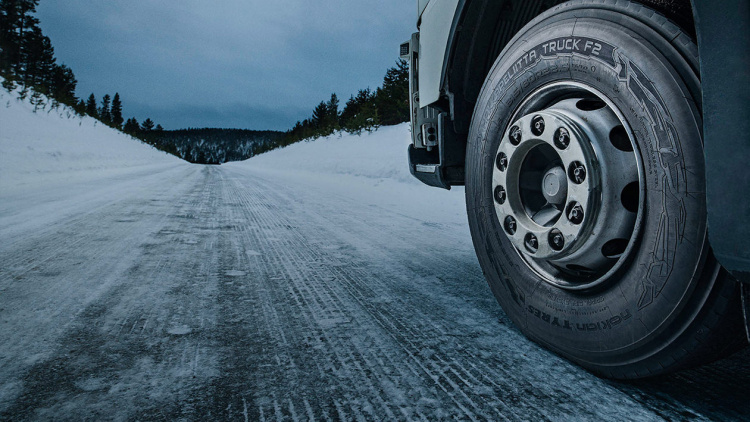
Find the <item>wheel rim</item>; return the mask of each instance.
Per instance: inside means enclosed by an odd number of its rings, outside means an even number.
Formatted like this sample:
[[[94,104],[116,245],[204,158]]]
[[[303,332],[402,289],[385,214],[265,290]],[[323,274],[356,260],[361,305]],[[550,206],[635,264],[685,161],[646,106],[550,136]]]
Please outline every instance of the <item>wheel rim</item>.
[[[579,83],[567,82],[548,85],[529,95],[514,114],[497,149],[493,168],[492,195],[498,220],[504,232],[525,264],[549,284],[568,290],[580,290],[602,285],[626,261],[639,231],[644,202],[642,168],[633,135],[623,115],[612,102],[597,90]]]

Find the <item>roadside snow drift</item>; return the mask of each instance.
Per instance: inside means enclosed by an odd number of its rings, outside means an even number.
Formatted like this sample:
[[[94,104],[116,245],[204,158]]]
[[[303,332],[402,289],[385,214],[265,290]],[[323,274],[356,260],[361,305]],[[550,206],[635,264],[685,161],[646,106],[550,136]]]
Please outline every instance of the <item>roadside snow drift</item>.
[[[0,230],[7,229],[6,236],[22,234],[36,228],[53,225],[64,219],[120,199],[126,195],[147,195],[147,182],[156,185],[165,183],[166,173],[190,174],[205,170],[204,166],[189,164],[104,125],[92,118],[78,116],[66,107],[53,107],[48,99],[43,106],[32,106],[30,99],[19,100],[19,93],[0,90]],[[245,161],[224,164],[219,168],[237,172],[255,183],[277,183],[283,186],[298,186],[319,189],[324,186],[326,194],[347,198],[366,205],[418,217],[436,223],[446,224],[458,236],[468,236],[462,187],[451,192],[424,186],[409,174],[406,149],[410,141],[409,124],[400,124],[357,135],[340,132],[327,137],[305,141],[257,156]]]
[[[360,203],[391,210],[450,226],[457,236],[468,237],[463,187],[456,187],[451,191],[429,187],[416,180],[409,172],[407,147],[412,140],[408,123],[383,127],[374,132],[357,135],[342,132],[318,139],[301,142],[257,156],[242,162],[229,163],[222,166],[247,171],[250,178],[257,173],[287,184],[316,187],[324,186],[329,193],[354,198]]]
[[[177,164],[179,160],[120,132],[106,126],[91,117],[79,117],[68,107],[60,106],[54,109],[46,98],[44,106],[35,107],[26,100],[19,100],[17,91],[10,93],[0,88],[0,196],[24,190],[59,186],[82,181],[105,178],[111,175],[125,173],[139,168]]]
[[[250,165],[259,168],[289,172],[307,172],[328,174],[357,176],[375,179],[390,179],[411,184],[419,183],[409,173],[407,158],[407,147],[411,141],[408,123],[398,125],[382,127],[371,133],[356,135],[340,132],[327,137],[301,142],[254,157],[246,162]]]

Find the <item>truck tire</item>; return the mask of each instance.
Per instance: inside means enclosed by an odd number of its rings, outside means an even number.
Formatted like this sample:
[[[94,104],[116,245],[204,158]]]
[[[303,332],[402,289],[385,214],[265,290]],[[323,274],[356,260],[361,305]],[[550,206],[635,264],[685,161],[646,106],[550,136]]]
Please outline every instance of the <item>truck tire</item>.
[[[476,104],[467,144],[466,197],[470,227],[476,252],[493,294],[512,321],[531,339],[602,376],[629,379],[653,376],[712,361],[746,345],[738,285],[716,261],[708,245],[700,86],[697,47],[689,37],[666,18],[637,3],[618,0],[583,0],[560,4],[532,20],[506,46],[487,77]]]

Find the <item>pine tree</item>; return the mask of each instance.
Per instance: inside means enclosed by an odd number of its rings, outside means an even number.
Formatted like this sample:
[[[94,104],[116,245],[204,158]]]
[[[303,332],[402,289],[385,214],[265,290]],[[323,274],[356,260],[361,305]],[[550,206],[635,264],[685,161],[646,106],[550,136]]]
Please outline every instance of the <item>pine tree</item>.
[[[344,130],[353,133],[361,133],[362,130],[371,130],[380,124],[380,119],[378,110],[375,104],[375,94],[371,92],[369,88],[359,91],[357,95],[350,98],[341,114],[341,125]]]
[[[20,47],[18,28],[18,18],[17,13],[16,0],[0,0],[0,73],[8,80],[12,73],[12,67],[17,61],[17,57]]]
[[[408,63],[403,60],[398,60],[395,67],[388,69],[384,78],[383,86],[377,89],[375,96],[375,103],[383,125],[392,125],[407,121],[409,120],[409,74]]]
[[[83,99],[79,99],[78,102],[75,107],[76,111],[79,115],[84,115],[86,112],[86,104],[84,100]]]
[[[329,110],[328,106],[325,101],[321,101],[315,108],[312,115],[312,121],[313,125],[317,128],[322,128],[326,121],[328,116]]]
[[[29,17],[36,7],[35,2],[29,3],[17,0],[0,0],[0,69],[4,73],[17,75],[21,74],[22,65],[21,54],[24,48],[24,41],[26,34],[30,29],[29,24],[33,27],[36,23]]]
[[[34,26],[24,34],[22,41],[22,47],[20,53],[20,77],[25,86],[34,87],[49,94],[49,76],[51,75],[54,64],[54,50],[49,39],[42,34],[41,30],[38,26]]]
[[[120,128],[123,122],[122,109],[122,104],[120,98],[119,93],[115,93],[115,95],[112,101],[111,110],[111,117],[112,123],[115,127]]]
[[[99,118],[99,117],[95,95],[92,93],[88,98],[87,102],[86,103],[86,113],[90,116],[95,118]]]
[[[72,106],[77,106],[78,101],[75,95],[75,90],[77,82],[71,69],[64,65],[58,65],[54,56],[54,49],[49,38],[44,35],[39,25],[39,20],[34,16],[39,0],[0,0],[0,73],[6,80],[19,81],[25,89],[30,88],[37,92],[45,94],[58,102]]]
[[[315,136],[326,136],[334,132],[339,126],[339,110],[338,112],[339,101],[337,96],[335,93],[331,95],[329,102],[322,101],[313,111],[311,126],[315,129],[312,135]],[[307,134],[305,130],[302,131],[303,136]],[[304,130],[307,126],[303,123],[303,128]]]
[[[153,130],[155,125],[153,121],[149,118],[148,118],[142,123],[141,127],[144,132],[149,132]]]
[[[133,135],[137,135],[140,130],[140,125],[137,120],[137,119],[133,117],[127,120],[123,128],[123,132]]]
[[[15,2],[17,20],[16,21],[14,30],[17,30],[17,35],[14,56],[15,60],[13,68],[14,73],[19,77],[25,86],[34,85],[34,79],[37,75],[37,65],[41,65],[40,60],[47,53],[44,38],[41,34],[41,30],[38,26],[39,22],[37,18],[32,15],[36,10],[39,0],[16,0]]]
[[[76,105],[76,101],[75,90],[77,85],[77,81],[71,69],[64,65],[54,65],[53,67],[48,89],[50,94],[61,103],[72,106]]]
[[[330,99],[326,104],[328,110],[324,126],[325,131],[331,133],[336,130],[339,126],[339,100],[336,94],[333,93]]]
[[[112,116],[110,108],[111,97],[107,94],[105,94],[102,100],[101,107],[99,111],[100,120],[108,125],[112,123]]]

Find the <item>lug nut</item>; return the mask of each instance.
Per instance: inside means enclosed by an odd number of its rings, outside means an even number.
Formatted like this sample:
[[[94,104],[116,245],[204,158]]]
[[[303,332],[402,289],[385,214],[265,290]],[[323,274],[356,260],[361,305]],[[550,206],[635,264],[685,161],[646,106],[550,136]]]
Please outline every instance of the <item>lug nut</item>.
[[[572,181],[577,184],[581,184],[585,181],[586,177],[586,169],[584,165],[578,161],[574,161],[570,166],[568,170],[568,175],[571,180]]]
[[[499,171],[503,172],[507,169],[508,163],[508,158],[506,154],[502,152],[497,156],[496,161],[496,165]]]
[[[512,145],[519,145],[522,139],[522,132],[519,126],[513,126],[510,131],[509,135],[509,139]]]
[[[511,216],[507,216],[504,221],[504,227],[507,233],[512,236],[516,233],[517,229],[517,224],[515,219]]]
[[[507,194],[505,190],[502,186],[497,186],[494,191],[494,197],[495,199],[500,205],[504,204],[507,198]]]
[[[554,138],[554,143],[557,148],[563,150],[569,146],[570,142],[570,135],[569,131],[565,128],[560,127],[556,132]]]
[[[566,211],[566,215],[569,221],[574,224],[578,225],[583,221],[584,215],[584,211],[582,206],[578,202],[573,201],[567,206]]]
[[[531,253],[536,253],[538,249],[539,245],[537,237],[533,234],[532,233],[528,233],[525,238],[524,244],[527,250]]]
[[[564,236],[559,230],[553,229],[549,234],[548,238],[550,245],[553,250],[558,251],[562,250],[565,244]]]
[[[532,132],[535,136],[540,136],[544,133],[545,127],[545,122],[542,116],[541,116],[536,115],[532,120],[531,130]]]

